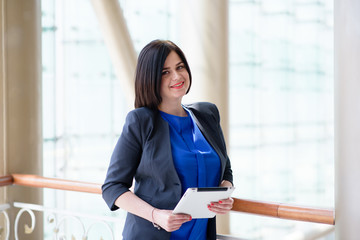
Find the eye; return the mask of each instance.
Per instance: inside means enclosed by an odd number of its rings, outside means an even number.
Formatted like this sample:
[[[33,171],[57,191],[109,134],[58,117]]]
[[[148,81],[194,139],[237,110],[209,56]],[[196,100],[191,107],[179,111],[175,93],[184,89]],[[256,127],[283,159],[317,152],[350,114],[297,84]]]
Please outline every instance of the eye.
[[[176,68],[179,70],[186,68],[184,66],[184,65],[181,65]]]
[[[166,75],[170,72],[168,71],[164,71],[163,70],[162,75]]]

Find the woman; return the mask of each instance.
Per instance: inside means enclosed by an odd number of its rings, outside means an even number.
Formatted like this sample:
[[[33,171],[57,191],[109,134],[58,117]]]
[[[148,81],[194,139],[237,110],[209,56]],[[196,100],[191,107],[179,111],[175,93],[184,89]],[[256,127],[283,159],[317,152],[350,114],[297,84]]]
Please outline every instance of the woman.
[[[215,105],[210,103],[197,103],[186,105],[181,104],[183,96],[189,92],[191,84],[191,72],[185,57],[180,48],[170,41],[155,40],[146,45],[139,54],[135,79],[135,109],[129,112],[121,135],[116,145],[112,155],[105,182],[102,187],[103,197],[112,211],[121,208],[128,212],[123,233],[124,240],[135,239],[216,239],[215,218],[209,219],[191,219],[191,215],[181,214],[171,214],[174,208],[187,188],[196,187],[232,186],[232,172],[220,124],[220,118],[219,113]],[[218,214],[227,213],[232,207],[234,200],[230,198],[209,204],[208,209]],[[135,178],[134,193],[129,190],[133,182]]]

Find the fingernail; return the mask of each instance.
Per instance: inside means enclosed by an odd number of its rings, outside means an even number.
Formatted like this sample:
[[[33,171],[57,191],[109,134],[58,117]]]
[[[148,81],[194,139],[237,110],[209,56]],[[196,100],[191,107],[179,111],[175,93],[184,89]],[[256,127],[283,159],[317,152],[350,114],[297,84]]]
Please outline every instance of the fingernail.
[[[221,204],[222,202],[220,199],[219,203]]]
[[[214,203],[211,203],[211,206],[214,206]]]
[[[190,222],[192,219],[191,215],[189,218]]]

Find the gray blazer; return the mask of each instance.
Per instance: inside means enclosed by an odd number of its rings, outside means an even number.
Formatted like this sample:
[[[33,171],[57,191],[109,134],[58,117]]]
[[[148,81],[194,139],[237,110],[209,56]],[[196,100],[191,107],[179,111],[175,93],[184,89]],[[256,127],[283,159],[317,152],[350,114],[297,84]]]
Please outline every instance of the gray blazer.
[[[111,210],[119,209],[114,203],[119,196],[128,191],[135,178],[135,184],[134,193],[139,197],[153,206],[160,209],[168,209],[172,211],[181,197],[181,183],[173,163],[168,122],[162,119],[159,112],[144,107],[133,110],[128,113],[122,133],[116,145],[112,155],[105,181],[102,187],[102,194],[105,201]],[[186,105],[184,106],[191,111],[200,130],[219,156],[221,161],[221,175],[219,184],[224,180],[233,181],[231,166],[227,153],[224,139],[220,124],[220,117],[217,107],[210,103],[203,102]],[[162,239],[169,239],[171,233],[167,232],[163,229],[159,230],[153,227],[152,223],[128,212],[123,233],[123,239],[128,240],[137,239]],[[208,228],[208,239],[216,239],[216,233],[215,218],[209,219]]]

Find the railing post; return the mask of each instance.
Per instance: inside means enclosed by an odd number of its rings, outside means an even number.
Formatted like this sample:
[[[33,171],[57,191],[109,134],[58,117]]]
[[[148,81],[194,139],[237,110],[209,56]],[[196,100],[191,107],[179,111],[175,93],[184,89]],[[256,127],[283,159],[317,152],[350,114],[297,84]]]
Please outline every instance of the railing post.
[[[360,2],[349,0],[335,0],[334,11],[335,73],[335,204],[336,220],[335,231],[336,239],[340,240],[347,239],[345,240],[359,239],[360,213],[360,192],[357,185],[360,180],[360,111],[360,70],[359,66],[360,60]]]
[[[228,0],[187,0],[180,4],[180,10],[182,15],[180,40],[179,45],[183,49],[192,70],[192,75],[194,80],[189,95],[184,97],[184,102],[204,101],[208,101],[216,104],[219,109],[221,116],[221,124],[227,144],[228,142],[228,121],[229,117],[228,112]],[[219,233],[226,234],[230,233],[229,220],[229,215],[219,215],[217,218],[217,229]]]

